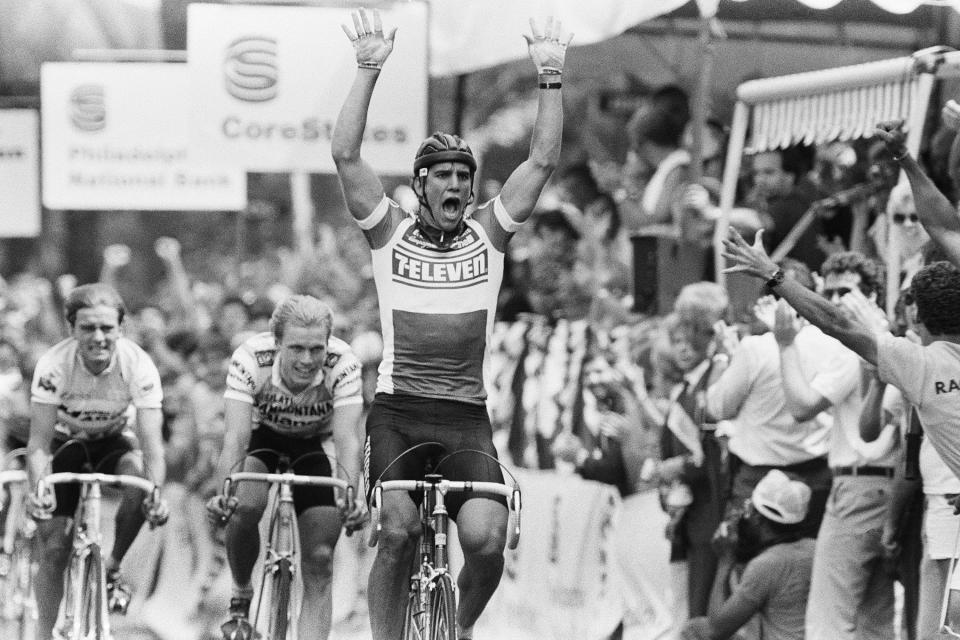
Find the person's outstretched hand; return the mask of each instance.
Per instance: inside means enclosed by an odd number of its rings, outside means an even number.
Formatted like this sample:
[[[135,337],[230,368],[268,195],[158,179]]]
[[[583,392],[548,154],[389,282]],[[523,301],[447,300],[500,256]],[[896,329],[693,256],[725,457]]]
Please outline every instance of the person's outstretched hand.
[[[522,34],[528,45],[529,55],[536,66],[539,74],[556,75],[562,72],[567,48],[573,37],[572,32],[564,38],[561,22],[548,16],[542,32],[532,17],[530,23],[532,35]]]
[[[904,124],[904,120],[893,120],[878,123],[875,132],[878,137],[884,142],[889,153],[896,159],[902,158],[907,153],[906,142],[907,136],[903,129]]]
[[[369,18],[365,10],[361,8],[352,14],[354,30],[350,29],[347,25],[341,25],[343,30],[354,46],[358,67],[380,70],[393,49],[397,28],[393,28],[388,35],[384,34],[381,18],[378,10],[373,10],[373,22],[372,26]]]
[[[739,232],[731,227],[728,233],[728,238],[723,240],[724,250],[722,255],[726,258],[732,260],[735,264],[724,269],[723,273],[743,273],[764,279],[770,278],[778,269],[777,265],[767,254],[762,243],[763,229],[757,230],[753,245],[748,244]]]

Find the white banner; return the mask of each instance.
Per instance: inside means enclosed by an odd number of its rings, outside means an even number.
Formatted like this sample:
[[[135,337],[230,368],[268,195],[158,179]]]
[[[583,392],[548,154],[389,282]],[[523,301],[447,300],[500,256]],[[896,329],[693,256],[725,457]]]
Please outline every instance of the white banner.
[[[41,222],[39,175],[39,118],[37,112],[31,109],[0,109],[0,237],[30,237],[39,235]]]
[[[188,60],[191,82],[189,94],[194,102],[193,139],[198,156],[220,162],[230,162],[251,171],[287,171],[334,172],[329,145],[336,118],[357,72],[353,47],[341,29],[341,24],[352,25],[350,10],[334,8],[191,4],[188,8]],[[414,153],[427,132],[427,6],[413,2],[381,9],[384,25],[398,28],[395,47],[382,72],[369,109],[363,152],[377,171],[384,173],[411,174]]]
[[[246,206],[246,175],[240,169],[221,164],[196,162],[188,144],[190,108],[187,65],[178,63],[44,63],[41,70],[43,142],[43,204],[52,209],[109,210],[240,210]]]

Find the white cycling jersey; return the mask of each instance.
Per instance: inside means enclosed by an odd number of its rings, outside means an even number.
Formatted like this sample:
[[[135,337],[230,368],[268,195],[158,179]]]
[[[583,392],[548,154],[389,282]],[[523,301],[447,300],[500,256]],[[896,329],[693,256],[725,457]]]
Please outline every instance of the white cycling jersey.
[[[264,332],[251,337],[238,347],[232,357],[227,378],[225,397],[252,404],[254,408],[254,428],[264,426],[282,434],[297,437],[312,437],[331,434],[331,419],[334,409],[341,406],[362,404],[361,385],[361,365],[347,343],[333,336],[329,338],[326,357],[312,384],[297,394],[285,388],[280,376],[276,340],[271,332]]]
[[[127,410],[132,405],[135,409],[161,408],[162,392],[159,373],[149,355],[132,340],[122,337],[117,340],[114,356],[107,368],[95,376],[85,367],[77,351],[78,341],[71,337],[55,345],[42,355],[36,366],[31,389],[32,402],[58,405],[57,432],[68,437],[82,439],[94,439],[119,433],[128,425]]]

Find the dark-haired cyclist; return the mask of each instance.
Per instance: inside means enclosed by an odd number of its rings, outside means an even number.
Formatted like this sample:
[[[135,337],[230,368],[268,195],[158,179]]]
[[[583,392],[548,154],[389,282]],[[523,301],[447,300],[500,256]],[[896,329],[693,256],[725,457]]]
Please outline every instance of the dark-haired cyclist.
[[[120,333],[126,307],[118,293],[110,286],[98,283],[75,287],[65,299],[64,309],[71,336],[45,351],[36,365],[31,390],[31,421],[28,445],[28,470],[32,486],[47,473],[92,471],[142,476],[162,486],[166,474],[161,432],[161,385],[158,371],[146,352]],[[31,509],[35,516],[50,518],[40,522],[36,589],[38,612],[38,638],[51,638],[63,589],[63,575],[71,550],[69,521],[81,497],[79,485],[57,485],[54,516],[44,515],[45,506],[31,499]],[[165,507],[145,503],[143,492],[126,488],[117,512],[113,550],[106,562],[109,608],[124,613],[131,593],[118,574],[121,562],[147,517],[156,525],[166,520]],[[135,430],[140,451],[128,430],[128,408],[136,408]],[[50,450],[59,452],[51,462]]]
[[[510,237],[529,216],[558,160],[562,126],[561,73],[569,38],[562,38],[560,24],[549,18],[542,32],[531,20],[532,36],[525,36],[539,76],[538,112],[527,160],[514,170],[497,197],[468,210],[474,199],[473,186],[477,163],[468,145],[455,134],[436,133],[422,143],[415,157],[412,187],[420,203],[416,212],[406,212],[386,196],[380,179],[360,153],[370,99],[382,67],[392,50],[395,29],[385,36],[377,11],[371,20],[362,9],[353,16],[354,30],[343,27],[355,48],[358,72],[335,126],[331,148],[347,204],[370,245],[384,340],[377,391],[367,422],[367,473],[370,480],[423,477],[422,458],[409,455],[383,473],[392,460],[417,443],[437,441],[448,451],[471,449],[490,454],[456,455],[440,470],[446,478],[502,481],[485,406],[483,375],[487,344],[503,274],[504,253]],[[497,586],[502,573],[507,511],[504,502],[481,496],[464,501],[449,500],[447,505],[457,524],[465,561],[459,576],[458,638],[470,640],[474,624]],[[394,491],[385,496],[379,550],[370,575],[368,595],[374,640],[394,638],[402,624],[408,575],[420,528],[413,499]]]

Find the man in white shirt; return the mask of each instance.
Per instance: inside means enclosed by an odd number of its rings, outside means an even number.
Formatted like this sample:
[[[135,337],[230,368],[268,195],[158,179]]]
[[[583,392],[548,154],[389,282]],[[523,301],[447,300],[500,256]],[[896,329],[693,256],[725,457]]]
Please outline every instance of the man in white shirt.
[[[847,252],[833,255],[824,264],[824,296],[817,295],[791,279],[771,260],[762,247],[762,231],[758,232],[752,247],[732,229],[723,254],[734,262],[728,271],[743,272],[763,279],[772,291],[782,296],[801,315],[852,350],[837,384],[826,385],[805,383],[797,344],[782,351],[785,394],[791,414],[798,420],[808,419],[831,405],[834,419],[829,448],[829,463],[834,475],[833,486],[817,541],[807,618],[807,640],[893,638],[893,582],[883,569],[883,551],[880,538],[886,515],[894,470],[900,459],[893,432],[883,434],[873,443],[864,443],[859,434],[859,416],[861,405],[859,355],[871,363],[877,363],[877,340],[896,340],[886,332],[885,323],[875,301],[881,284],[863,255]],[[843,306],[853,303],[872,309],[879,321],[870,329],[849,317]]]

